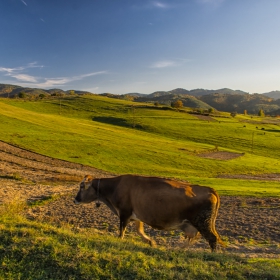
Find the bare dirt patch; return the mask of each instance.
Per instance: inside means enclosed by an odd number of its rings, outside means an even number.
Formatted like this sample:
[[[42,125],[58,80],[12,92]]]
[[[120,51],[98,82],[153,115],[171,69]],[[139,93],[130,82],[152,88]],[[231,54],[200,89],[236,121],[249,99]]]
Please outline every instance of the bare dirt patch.
[[[198,155],[200,157],[212,159],[223,160],[229,160],[237,158],[244,155],[244,154],[239,153],[235,153],[223,151],[214,151],[212,152],[202,153]]]
[[[210,116],[197,114],[193,114],[194,116],[201,120],[208,121],[208,122],[212,121],[216,122],[216,120]]]
[[[118,218],[112,214],[108,208],[104,205],[97,209],[94,203],[87,205],[76,206],[72,201],[78,189],[78,183],[87,173],[97,177],[110,177],[114,175],[98,169],[47,157],[14,147],[0,141],[0,205],[14,200],[31,201],[43,200],[49,197],[56,196],[56,198],[42,205],[29,207],[24,214],[30,219],[52,222],[61,226],[66,224],[71,225],[77,230],[81,228],[93,228],[98,231],[117,236],[118,232]],[[280,198],[255,198],[222,196],[220,209],[216,224],[218,231],[228,246],[224,251],[231,252],[253,257],[278,258],[280,254]],[[158,244],[170,247],[184,246],[184,237],[180,232],[174,231],[170,232],[154,230],[147,226],[145,231],[155,239]],[[201,238],[195,244],[191,245],[190,250],[209,250],[208,244]],[[126,235],[136,235],[134,227],[130,225]]]
[[[278,173],[272,173],[268,174],[262,174],[258,175],[246,174],[238,174],[234,175],[224,174],[219,175],[218,178],[236,179],[253,180],[257,180],[274,181],[280,181],[280,174]]]

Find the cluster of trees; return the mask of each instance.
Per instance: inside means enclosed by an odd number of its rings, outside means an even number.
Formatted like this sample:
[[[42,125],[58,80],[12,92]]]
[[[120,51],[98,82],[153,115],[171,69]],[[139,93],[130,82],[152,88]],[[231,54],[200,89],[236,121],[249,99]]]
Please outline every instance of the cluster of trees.
[[[51,97],[61,97],[66,96],[66,93],[60,92],[54,92],[50,94],[46,94],[42,93],[38,94],[29,94],[23,91],[22,91],[18,93],[18,98],[25,99],[29,99],[33,100],[46,98]],[[70,90],[68,94],[70,95],[74,95],[76,94],[74,90]]]
[[[265,113],[263,109],[260,109],[258,113],[258,116],[263,117],[265,117]],[[236,113],[238,112],[234,111],[229,114],[233,117],[234,117],[238,114]],[[247,110],[244,110],[244,115],[247,115]]]

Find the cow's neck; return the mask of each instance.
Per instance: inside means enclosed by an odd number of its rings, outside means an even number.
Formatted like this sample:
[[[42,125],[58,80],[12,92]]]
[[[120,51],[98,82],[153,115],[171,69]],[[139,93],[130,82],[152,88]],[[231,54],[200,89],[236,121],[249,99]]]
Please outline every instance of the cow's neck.
[[[102,183],[100,185],[100,180],[99,178],[97,185],[97,190],[96,188],[98,198],[97,199],[96,206],[100,201],[102,202],[108,206],[111,210],[112,212],[118,216],[119,216],[119,212],[112,202],[112,198],[114,191],[115,187],[114,184],[105,184],[107,183],[106,179],[102,179]],[[111,182],[109,181],[109,183],[113,183]],[[99,207],[98,205],[97,207]]]

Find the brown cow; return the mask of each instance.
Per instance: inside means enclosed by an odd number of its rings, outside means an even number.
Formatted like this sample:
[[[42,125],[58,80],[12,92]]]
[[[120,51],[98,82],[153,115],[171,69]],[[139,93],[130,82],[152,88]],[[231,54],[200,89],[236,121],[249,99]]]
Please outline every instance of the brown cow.
[[[119,237],[123,238],[128,224],[131,220],[135,221],[137,231],[141,236],[143,240],[151,245],[155,243],[144,232],[143,222],[154,228],[164,230],[170,230],[181,229],[189,240],[197,236],[198,232],[208,241],[212,251],[215,251],[217,247],[217,242],[222,243],[222,242],[215,228],[215,222],[220,204],[220,200],[219,196],[215,190],[209,187],[188,184],[189,183],[155,177],[148,177],[132,175],[124,175],[111,178],[94,179],[88,174],[81,183],[80,188],[74,201],[76,204],[83,203],[89,203],[93,201],[100,201],[106,204],[120,219],[120,230]]]

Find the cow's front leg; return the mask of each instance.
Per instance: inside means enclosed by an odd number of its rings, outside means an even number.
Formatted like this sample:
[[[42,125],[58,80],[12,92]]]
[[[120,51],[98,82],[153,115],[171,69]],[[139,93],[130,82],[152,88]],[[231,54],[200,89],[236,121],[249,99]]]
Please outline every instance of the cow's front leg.
[[[130,220],[130,215],[122,214],[120,216],[120,229],[119,238],[123,239],[123,236],[124,238],[126,228]]]

